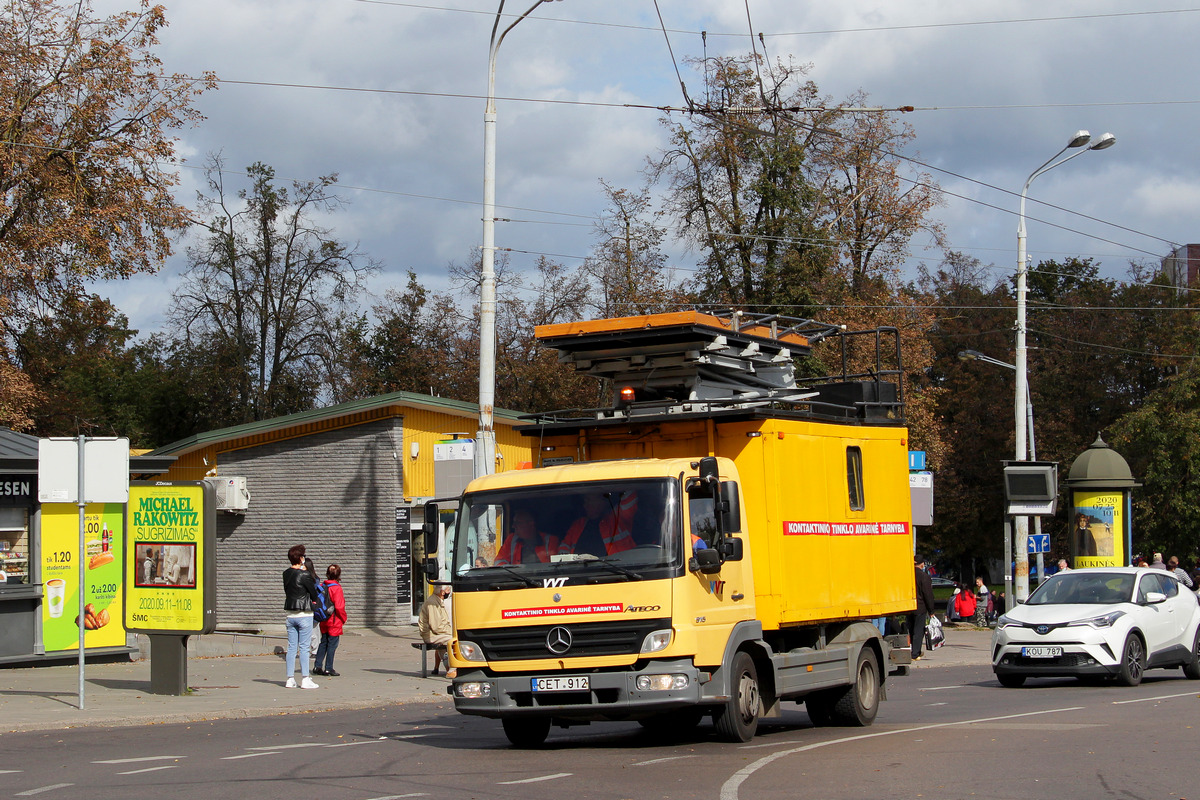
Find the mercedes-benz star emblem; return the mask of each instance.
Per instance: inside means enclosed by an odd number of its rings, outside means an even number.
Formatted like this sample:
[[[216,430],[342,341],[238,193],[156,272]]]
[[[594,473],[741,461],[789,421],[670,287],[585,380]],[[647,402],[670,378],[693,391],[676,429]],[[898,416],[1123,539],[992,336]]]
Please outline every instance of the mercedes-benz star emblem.
[[[572,647],[572,634],[566,627],[558,626],[551,629],[548,633],[546,639],[546,645],[548,650],[557,655],[565,654]]]

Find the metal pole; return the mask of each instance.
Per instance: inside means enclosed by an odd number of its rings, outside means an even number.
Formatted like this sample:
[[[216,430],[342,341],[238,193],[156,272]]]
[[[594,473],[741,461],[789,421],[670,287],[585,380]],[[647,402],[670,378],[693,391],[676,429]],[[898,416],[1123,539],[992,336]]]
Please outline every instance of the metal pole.
[[[78,708],[83,711],[85,707],[85,586],[86,554],[85,529],[85,517],[86,501],[84,489],[85,485],[85,449],[86,437],[80,434],[77,443],[78,561],[77,567],[78,575],[78,614],[77,618],[78,630]]]
[[[484,119],[484,154],[483,229],[481,253],[479,375],[479,421],[474,460],[474,473],[476,477],[493,474],[496,461],[496,445],[493,414],[495,399],[496,345],[495,219],[496,114],[495,93],[496,56],[506,34],[546,0],[538,0],[504,30],[499,29],[506,0],[500,0],[492,31],[489,49],[487,96]]]

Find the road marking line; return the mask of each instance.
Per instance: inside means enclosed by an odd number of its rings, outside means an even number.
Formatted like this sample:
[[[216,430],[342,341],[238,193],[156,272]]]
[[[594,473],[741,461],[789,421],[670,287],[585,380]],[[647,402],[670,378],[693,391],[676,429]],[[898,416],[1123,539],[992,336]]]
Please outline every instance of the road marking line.
[[[69,787],[75,784],[71,783],[60,783],[46,786],[18,793],[16,796],[30,796],[57,789]]]
[[[162,765],[160,766],[152,767],[131,771],[116,773],[119,775],[132,775],[168,769],[177,768],[178,765]]]
[[[162,760],[175,760],[185,758],[187,756],[175,755],[165,755],[161,756],[140,757],[94,761],[90,763],[97,764],[118,764],[135,763]]]
[[[926,705],[929,707],[931,707],[944,706],[949,704],[945,702],[938,702],[936,703],[930,703]]]
[[[20,770],[0,770],[0,774],[12,774],[19,773],[22,771]]]
[[[949,686],[929,687],[921,688],[917,691],[932,691],[949,690],[967,688],[962,685],[951,685]]]
[[[245,748],[252,751],[272,751],[301,748],[322,747],[329,746],[325,743],[319,742],[310,742],[308,743],[284,744],[273,746],[268,746]]]
[[[834,745],[893,735],[948,728],[952,727],[1072,711],[1083,710],[1087,707],[1066,707],[1032,712],[944,723],[939,723],[851,736],[796,747],[765,756],[734,773],[722,786],[719,800],[738,800],[738,789],[753,773],[777,760],[786,756]]]
[[[634,764],[631,766],[642,766],[690,758],[697,757],[694,755],[682,755],[684,756],[666,757],[640,762]]]
[[[353,746],[367,744],[374,744],[378,742],[378,740],[365,740],[361,741],[346,742],[326,745],[326,747],[338,747]]]
[[[1195,690],[1190,692],[1161,696],[1120,701],[1112,701],[1114,705],[1126,704],[1162,700],[1180,698],[1178,697],[1194,696],[1198,694]]]
[[[422,793],[412,793],[400,795],[384,796],[383,797],[371,798],[368,800],[403,800],[403,798],[421,797],[428,796],[428,793]]]
[[[278,754],[277,752],[269,751],[264,752],[258,752],[239,755],[226,757],[222,757],[222,760],[233,760],[256,757],[270,755]]]
[[[552,780],[572,776],[572,773],[557,773],[549,775],[519,780],[499,782],[498,785],[510,785],[531,783]]]

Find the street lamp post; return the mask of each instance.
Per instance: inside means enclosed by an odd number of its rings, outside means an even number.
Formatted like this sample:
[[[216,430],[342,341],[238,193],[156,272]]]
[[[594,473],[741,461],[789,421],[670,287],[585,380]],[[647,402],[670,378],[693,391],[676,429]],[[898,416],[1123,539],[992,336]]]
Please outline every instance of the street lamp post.
[[[1008,571],[1008,565],[1014,563],[1014,555],[1012,551],[1012,543],[1006,533],[1004,558],[1005,568],[1005,594],[1006,610],[1010,610],[1014,604],[1012,579]],[[1026,382],[1026,417],[1030,460],[1036,460],[1036,452],[1034,428],[1034,414],[1030,388]],[[1016,365],[993,358],[974,350],[963,350],[958,353],[958,358],[963,361],[980,361],[1016,371]],[[1044,579],[1044,563],[1043,554],[1039,551],[1037,558],[1039,582]],[[1041,535],[1041,517],[1034,517],[1035,534]]]
[[[1025,206],[1028,189],[1035,178],[1090,150],[1103,150],[1115,144],[1117,139],[1110,133],[1103,134],[1096,142],[1089,144],[1091,137],[1087,131],[1081,129],[1069,141],[1066,146],[1029,175],[1021,192],[1018,230],[1016,347],[1015,352],[1016,383],[1014,404],[1015,428],[1015,461],[1027,461],[1027,453],[1025,431],[1027,414],[1026,410],[1028,393],[1026,331],[1026,300],[1027,272]],[[1024,602],[1029,595],[1028,572],[1028,560],[1026,556],[1028,545],[1028,518],[1019,515],[1014,521],[1014,550],[1017,554],[1015,576],[1015,593],[1017,602]],[[1064,158],[1059,157],[1071,148],[1085,148]]]
[[[493,414],[495,399],[496,340],[495,325],[496,310],[495,255],[495,174],[496,148],[495,140],[496,118],[495,91],[496,58],[501,44],[508,33],[538,7],[554,0],[538,0],[501,31],[501,25],[505,0],[500,0],[490,39],[487,96],[484,119],[484,153],[483,232],[481,254],[479,372],[479,425],[474,461],[474,473],[476,477],[493,473],[495,468],[496,446]]]

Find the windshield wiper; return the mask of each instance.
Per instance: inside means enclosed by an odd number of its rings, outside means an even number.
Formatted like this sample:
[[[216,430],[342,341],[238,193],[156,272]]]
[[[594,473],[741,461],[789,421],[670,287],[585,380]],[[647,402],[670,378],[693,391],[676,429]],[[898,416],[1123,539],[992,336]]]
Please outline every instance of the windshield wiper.
[[[621,566],[607,558],[586,562],[589,564],[595,563],[603,565],[611,570],[627,577],[632,580],[643,580],[643,576],[640,574],[627,569]]]
[[[526,587],[535,588],[539,586],[539,583],[509,567],[504,565],[496,565],[494,564],[489,568],[494,569],[501,569],[521,581]]]

